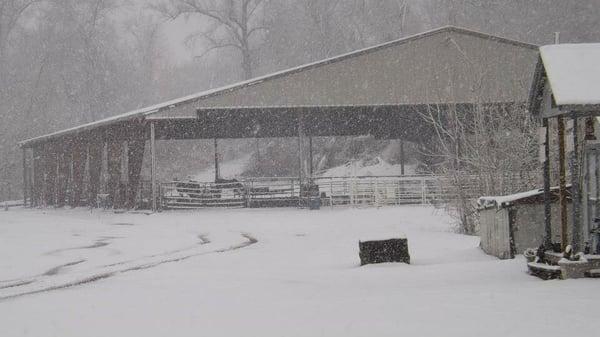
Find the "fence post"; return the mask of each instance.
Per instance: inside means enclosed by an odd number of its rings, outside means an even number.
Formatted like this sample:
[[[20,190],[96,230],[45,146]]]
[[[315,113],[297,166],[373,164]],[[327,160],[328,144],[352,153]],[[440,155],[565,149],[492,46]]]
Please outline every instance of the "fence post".
[[[380,204],[379,185],[379,182],[377,178],[375,178],[375,203],[377,207],[378,207],[382,206]]]
[[[330,205],[333,210],[333,178],[331,177],[329,178],[330,182]]]
[[[421,181],[422,199],[422,205],[425,205],[426,203],[426,189],[425,178],[423,177],[421,177]]]

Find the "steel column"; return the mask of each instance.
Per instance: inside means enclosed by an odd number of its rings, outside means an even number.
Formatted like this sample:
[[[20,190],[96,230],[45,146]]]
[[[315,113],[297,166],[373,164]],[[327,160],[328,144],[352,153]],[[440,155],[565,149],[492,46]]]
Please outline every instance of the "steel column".
[[[22,160],[23,180],[23,207],[26,207],[28,198],[27,199],[28,183],[27,161],[26,155],[27,157],[26,148],[22,148]]]
[[[156,176],[156,159],[155,136],[155,126],[154,122],[150,122],[150,137],[151,159],[151,179],[152,201],[152,210],[153,212],[157,211],[157,202],[156,204],[157,199]]]

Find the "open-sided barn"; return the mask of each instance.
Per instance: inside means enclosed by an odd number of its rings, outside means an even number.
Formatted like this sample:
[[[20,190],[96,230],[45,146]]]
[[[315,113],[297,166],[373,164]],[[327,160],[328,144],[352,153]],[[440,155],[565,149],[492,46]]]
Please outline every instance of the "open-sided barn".
[[[451,109],[469,109],[478,104],[510,104],[527,102],[539,50],[533,45],[454,27],[445,27],[420,34],[216,89],[162,103],[157,105],[27,140],[22,142],[26,201],[34,205],[80,205],[85,198],[89,204],[101,190],[109,194],[116,207],[132,207],[137,194],[145,145],[149,143],[152,160],[152,201],[155,210],[157,196],[155,140],[284,137],[299,137],[301,177],[309,175],[306,163],[306,137],[345,135],[372,135],[376,137],[421,142],[426,141],[431,130],[420,114],[434,105],[441,112]],[[107,161],[108,186],[100,187],[100,173],[103,157]],[[123,182],[127,193],[118,193]]]

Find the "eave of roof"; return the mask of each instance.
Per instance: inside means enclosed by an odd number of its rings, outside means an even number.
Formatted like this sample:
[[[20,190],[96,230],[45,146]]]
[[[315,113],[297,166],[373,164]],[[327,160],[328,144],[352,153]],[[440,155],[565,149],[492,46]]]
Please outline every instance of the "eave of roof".
[[[446,26],[432,30],[369,47],[311,63],[306,64],[261,76],[252,79],[178,98],[148,107],[135,110],[122,114],[45,135],[25,140],[18,144],[22,147],[27,147],[46,140],[87,131],[103,126],[134,119],[144,119],[148,116],[163,111],[181,104],[192,102],[230,92],[245,87],[255,85],[270,80],[333,63],[342,61],[348,58],[354,57],[373,52],[386,48],[406,43],[441,33],[448,32],[455,32],[474,36],[485,39],[514,45],[531,49],[538,49],[537,45],[527,43],[454,26]]]

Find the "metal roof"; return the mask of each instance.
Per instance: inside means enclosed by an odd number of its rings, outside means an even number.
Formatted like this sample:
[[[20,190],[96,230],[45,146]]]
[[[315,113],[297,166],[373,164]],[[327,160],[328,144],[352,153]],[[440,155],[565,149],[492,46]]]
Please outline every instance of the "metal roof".
[[[102,127],[132,120],[144,120],[153,115],[157,117],[162,116],[164,119],[167,112],[167,118],[178,118],[175,116],[168,116],[168,111],[186,104],[193,104],[199,101],[237,91],[241,89],[260,85],[266,82],[303,72],[320,67],[336,63],[352,58],[386,49],[395,46],[429,37],[446,32],[453,32],[482,38],[486,40],[499,42],[528,49],[537,50],[535,45],[456,27],[448,26],[366,48],[319,61],[284,70],[226,86],[201,92],[161,103],[148,107],[131,111],[126,113],[48,134],[23,141],[19,145],[23,147],[28,147],[38,143],[66,136],[74,135]],[[196,107],[191,110],[195,113]],[[387,104],[386,101],[380,104]],[[234,106],[233,104],[224,107]]]

